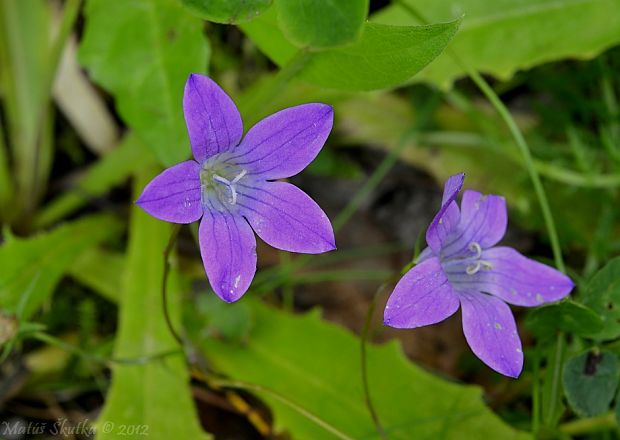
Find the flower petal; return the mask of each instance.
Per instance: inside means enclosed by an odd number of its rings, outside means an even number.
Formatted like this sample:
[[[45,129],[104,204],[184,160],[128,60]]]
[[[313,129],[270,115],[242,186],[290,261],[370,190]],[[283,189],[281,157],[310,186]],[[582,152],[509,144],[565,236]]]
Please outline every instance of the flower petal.
[[[459,285],[464,285],[471,289],[483,291],[498,297],[511,304],[522,306],[537,306],[543,303],[557,301],[568,295],[575,285],[571,279],[554,268],[525,257],[514,249],[507,247],[495,247],[482,252],[481,259],[491,264],[490,270],[483,269],[472,275],[463,274],[458,282]]]
[[[458,224],[460,216],[459,210],[455,200],[462,187],[464,180],[464,173],[451,176],[444,185],[444,191],[442,199],[442,206],[431,223],[427,231],[426,236],[427,243],[436,255],[438,255],[446,238]]]
[[[440,322],[455,313],[459,306],[459,298],[452,288],[441,268],[439,260],[435,257],[431,257],[409,270],[397,284],[387,303],[384,313],[384,323],[389,326],[397,328],[415,328]]]
[[[256,233],[267,243],[276,248],[293,252],[316,254],[326,252],[335,249],[335,242],[333,230],[329,219],[319,206],[306,194],[294,185],[284,182],[260,182],[253,186],[239,185],[237,204],[240,209],[240,213],[245,216]]]
[[[257,261],[255,236],[245,219],[227,214],[216,212],[207,211],[200,224],[199,233],[200,248],[204,266],[210,283],[216,294],[226,302],[235,302],[247,291],[255,274]]]
[[[183,105],[184,114],[194,157],[199,163],[203,163],[206,159],[216,154],[230,149],[238,144],[243,134],[243,127],[241,117],[237,108],[229,96],[212,80],[207,76],[196,74],[191,74],[186,83],[184,92]]]
[[[461,214],[459,224],[452,232],[444,242],[442,253],[443,258],[451,258],[462,253],[470,253],[469,245],[473,242],[478,243],[483,250],[495,245],[505,235],[507,224],[507,211],[505,198],[495,195],[483,195],[477,191],[465,190],[461,205]]]
[[[462,311],[463,330],[467,341],[475,355],[491,368],[504,375],[515,378],[520,375],[523,365],[523,356],[522,347],[513,315],[508,305],[498,298],[478,292],[459,292]]]
[[[331,130],[333,122],[333,110],[331,106],[318,103],[311,103],[288,108],[271,115],[259,122],[249,130],[239,146],[234,151],[232,159],[238,165],[247,169],[250,174],[260,175],[263,180],[285,178],[295,175],[305,168],[317,155],[324,144]]]
[[[136,202],[141,208],[154,217],[169,222],[186,224],[199,220],[203,213],[201,202],[200,181],[200,167],[195,161],[190,160],[171,167],[165,170],[153,179],[145,188],[143,192]]]

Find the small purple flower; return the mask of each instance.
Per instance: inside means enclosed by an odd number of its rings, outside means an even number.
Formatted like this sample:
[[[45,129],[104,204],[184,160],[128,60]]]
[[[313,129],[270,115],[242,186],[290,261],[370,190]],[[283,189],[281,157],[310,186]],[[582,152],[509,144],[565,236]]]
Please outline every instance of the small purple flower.
[[[280,111],[262,120],[249,130],[242,140],[243,127],[240,115],[234,103],[219,86],[206,76],[193,74],[188,77],[184,92],[183,107],[194,159],[169,167],[150,182],[136,203],[149,214],[164,221],[186,224],[201,220],[199,231],[200,248],[204,266],[212,288],[225,302],[237,301],[248,289],[256,270],[256,241],[252,229],[267,243],[279,249],[302,253],[322,253],[335,249],[334,233],[329,220],[323,211],[308,195],[292,184],[273,180],[290,177],[300,172],[316,157],[331,131],[333,120],[333,109],[328,105],[317,103],[304,104]]]
[[[514,318],[507,304],[529,307],[559,300],[569,294],[574,285],[568,277],[555,269],[527,258],[510,247],[494,247],[504,235],[507,227],[507,212],[505,198],[495,195],[484,195],[470,190],[464,191],[460,211],[455,200],[463,185],[464,173],[450,177],[445,183],[442,206],[427,230],[426,239],[428,246],[421,254],[417,265],[404,275],[395,288],[386,305],[384,316],[384,324],[397,328],[414,328],[440,322],[453,314],[461,307],[463,331],[471,350],[489,367],[506,376],[518,377],[523,367],[523,351]]]

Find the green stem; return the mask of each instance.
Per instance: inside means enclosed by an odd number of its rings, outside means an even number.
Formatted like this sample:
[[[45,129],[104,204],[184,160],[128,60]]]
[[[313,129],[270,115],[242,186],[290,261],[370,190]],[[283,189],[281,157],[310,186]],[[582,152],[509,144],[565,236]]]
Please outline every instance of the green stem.
[[[162,282],[162,303],[165,320],[170,332],[179,345],[184,346],[183,339],[174,327],[169,311],[168,304],[168,297],[167,293],[168,291],[167,287],[170,270],[170,263],[169,258],[176,242],[176,240],[181,228],[181,224],[173,224],[171,235],[163,254],[164,264]]]
[[[369,384],[367,368],[367,347],[368,337],[377,299],[379,295],[383,290],[386,284],[385,282],[378,289],[370,302],[361,336],[360,344],[361,352],[361,373],[365,403],[378,433],[383,440],[388,440],[388,437],[385,431],[372,401]]]
[[[109,358],[97,355],[87,352],[81,348],[65,342],[51,335],[41,332],[35,332],[27,336],[46,344],[55,346],[63,350],[76,355],[84,359],[108,366],[113,364],[132,365],[143,365],[153,361],[163,359],[170,356],[183,355],[183,352],[179,350],[170,350],[165,352],[142,356],[134,358]]]
[[[535,349],[533,363],[534,367],[533,368],[532,395],[532,432],[537,433],[540,428],[540,416],[541,412],[540,397],[540,352],[537,346]]]
[[[549,368],[552,368],[551,375],[551,381],[548,397],[546,416],[543,421],[546,427],[553,427],[556,425],[558,418],[556,414],[561,398],[561,377],[565,337],[563,332],[558,332],[555,344],[555,350],[551,359]]]
[[[490,102],[507,126],[517,145],[523,158],[527,170],[535,190],[549,237],[556,266],[560,271],[565,272],[565,268],[558,236],[552,214],[547,197],[532,157],[530,149],[522,133],[510,112],[495,92],[478,72],[462,60],[452,49],[448,48],[448,53],[454,60],[466,73]],[[396,1],[411,14],[416,19],[428,24],[428,22],[422,14],[410,5],[402,0]]]
[[[282,403],[287,406],[333,435],[342,440],[354,440],[353,438],[344,433],[303,407],[290,400],[281,394],[273,390],[260,385],[235,380],[209,379],[208,383],[220,387],[238,389],[264,394]]]
[[[560,271],[565,273],[566,269],[563,259],[558,235],[550,206],[543,186],[529,147],[519,127],[508,109],[495,92],[479,73],[479,72],[460,59],[457,53],[449,48],[448,52],[455,61],[467,74],[489,101],[506,124],[520,151],[538,200],[543,216],[550,242],[556,266]],[[553,370],[551,389],[551,395],[549,399],[549,417],[553,417],[561,393],[560,379],[562,363],[562,354],[564,343],[564,334],[560,332],[557,337],[556,344],[556,354],[561,353],[554,358],[554,363],[550,366]],[[403,5],[416,19],[426,21],[421,13],[403,1],[399,0],[399,4]],[[555,424],[555,418],[553,418],[551,424]]]
[[[596,417],[581,419],[565,423],[559,426],[560,432],[572,436],[577,436],[587,434],[598,431],[614,429],[618,427],[614,411],[609,412]]]
[[[566,272],[561,250],[559,239],[552,214],[547,197],[538,173],[534,164],[530,149],[518,126],[507,108],[489,85],[478,72],[461,63],[463,67],[472,80],[479,88],[491,103],[508,127],[515,141],[521,152],[531,181],[534,187],[543,216],[554,257],[556,267],[562,272]]]

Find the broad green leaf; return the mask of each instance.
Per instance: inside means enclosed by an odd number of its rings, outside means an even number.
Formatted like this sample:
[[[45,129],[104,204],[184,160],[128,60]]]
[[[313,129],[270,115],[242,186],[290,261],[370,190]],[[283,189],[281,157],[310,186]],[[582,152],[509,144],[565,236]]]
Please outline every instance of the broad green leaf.
[[[193,331],[197,332],[201,338],[215,338],[234,343],[242,343],[246,341],[254,325],[254,313],[250,306],[244,302],[236,303],[232,308],[229,304],[222,301],[212,291],[198,294],[194,299],[194,304],[189,308],[184,309],[186,317],[183,322],[187,328],[193,327]]]
[[[107,396],[103,411],[98,420],[98,440],[115,439],[122,435],[121,425],[138,427],[145,426],[150,439],[204,439],[208,437],[201,430],[191,396],[189,385],[189,376],[184,357],[181,351],[160,360],[138,365],[126,365],[116,364],[113,368],[112,384]],[[171,335],[164,318],[162,303],[163,252],[170,235],[170,225],[151,217],[136,206],[132,206],[125,280],[119,304],[120,309],[119,326],[114,353],[115,358],[134,358],[158,354],[180,348]],[[172,319],[178,325],[180,313],[179,294],[173,279],[171,285],[169,308]],[[146,168],[135,181],[134,190],[136,197],[156,173],[152,168]],[[113,427],[106,432],[105,426]]]
[[[289,42],[280,29],[278,23],[276,6],[272,7],[255,20],[251,22],[240,25],[240,27],[243,31],[257,46],[257,47],[279,66],[283,66],[297,54],[298,50],[293,44]]]
[[[255,315],[255,323],[245,344],[234,344],[215,339],[206,339],[199,343],[211,365],[218,371],[224,371],[233,379],[252,383],[276,392],[352,438],[359,439],[379,438],[364,402],[360,372],[360,343],[358,338],[336,325],[322,321],[316,313],[300,316],[291,315],[249,299],[244,299],[251,307]],[[477,438],[526,439],[529,435],[517,431],[506,425],[484,405],[480,388],[452,383],[433,375],[409,362],[395,342],[381,346],[370,346],[368,350],[368,364],[370,391],[379,416],[390,439],[452,439]],[[338,438],[267,393],[259,393],[269,404],[273,411],[277,431],[289,431],[292,438],[303,440]]]
[[[70,265],[86,250],[106,239],[120,233],[120,224],[115,218],[105,215],[97,215],[60,226],[48,233],[44,233],[25,239],[7,235],[0,251],[0,308],[4,314],[17,315],[20,319],[27,320],[38,307],[48,300],[57,284]]]
[[[108,152],[79,176],[74,187],[54,199],[41,210],[34,223],[38,227],[44,226],[59,220],[75,211],[92,199],[99,197],[108,192],[113,187],[120,184],[128,178],[130,174],[144,163],[146,154],[149,154],[144,145],[133,134],[125,137],[117,147]]]
[[[252,20],[262,13],[265,10],[271,6],[273,0],[182,0],[183,4],[202,18],[209,21],[228,24],[240,23]]]
[[[244,31],[264,53],[281,66],[289,63],[294,63],[298,77],[314,84],[329,88],[356,91],[380,89],[396,86],[408,80],[441,53],[458,29],[459,21],[423,26],[394,26],[366,23],[361,36],[356,42],[344,47],[315,52],[298,52],[286,39],[278,29],[274,8],[252,22],[241,26]]]
[[[590,336],[595,339],[602,340],[614,339],[620,336],[620,257],[616,257],[594,275],[585,288],[583,298],[583,303],[599,314],[603,322],[603,329],[598,332],[593,332]]]
[[[80,62],[85,66],[95,81],[114,95],[119,113],[145,145],[152,149],[159,161],[164,165],[173,165],[189,156],[189,144],[182,112],[182,99],[185,81],[190,73],[205,71],[208,59],[209,47],[202,30],[202,21],[193,16],[174,0],[131,0],[123,1],[89,0],[86,5],[86,27],[79,53]]]
[[[603,328],[603,323],[601,317],[593,310],[581,304],[570,300],[566,300],[559,303],[541,307],[530,312],[527,319],[526,324],[534,333],[541,336],[550,335],[554,335],[558,331],[563,331],[576,334],[582,336],[590,335],[599,331]]]
[[[618,359],[613,353],[607,352],[596,353],[588,352],[568,360],[564,366],[563,381],[566,397],[572,409],[579,415],[583,417],[591,417],[599,415],[608,410],[617,388],[620,370]]]
[[[491,2],[484,0],[449,0],[428,2],[423,0],[403,0],[408,7],[397,4],[388,7],[373,16],[373,21],[387,24],[406,25],[417,25],[423,23],[422,18],[431,22],[445,21],[464,16],[462,28],[449,46],[462,59],[478,71],[494,75],[502,79],[507,79],[520,69],[526,69],[543,63],[566,58],[591,58],[620,41],[620,3],[616,0],[496,0]],[[457,78],[465,74],[448,50],[417,76],[416,80],[428,81],[447,87]]]
[[[293,43],[300,47],[327,48],[341,45],[355,41],[358,37],[361,31],[368,12],[368,0],[331,0],[327,1],[303,0],[277,0],[277,5],[279,22],[283,31]]]

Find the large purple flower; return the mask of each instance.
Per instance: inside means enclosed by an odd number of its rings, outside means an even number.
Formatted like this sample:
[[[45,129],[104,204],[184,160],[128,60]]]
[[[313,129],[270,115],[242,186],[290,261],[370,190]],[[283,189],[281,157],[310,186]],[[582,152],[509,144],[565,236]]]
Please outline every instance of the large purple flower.
[[[279,249],[302,253],[321,253],[335,249],[334,234],[328,218],[318,205],[305,193],[292,184],[272,180],[290,177],[300,172],[314,159],[324,144],[332,128],[333,111],[330,106],[318,103],[305,104],[283,110],[262,120],[249,130],[242,140],[243,127],[240,115],[234,103],[219,86],[206,76],[191,74],[186,82],[183,107],[194,159],[169,167],[150,182],[136,203],[152,216],[172,223],[192,223],[202,218],[199,229],[200,248],[205,269],[213,290],[226,302],[237,301],[247,290],[256,272],[256,242],[252,229],[267,243]]]
[[[417,264],[397,284],[386,305],[384,316],[384,324],[397,328],[414,328],[439,322],[454,314],[461,306],[463,331],[472,351],[491,368],[509,377],[518,377],[523,367],[523,351],[514,318],[507,303],[529,307],[558,300],[569,294],[574,285],[568,277],[555,269],[527,258],[510,247],[494,247],[504,235],[507,227],[507,214],[505,198],[495,195],[483,195],[475,191],[465,190],[460,211],[455,200],[463,185],[464,175],[460,174],[449,178],[445,184],[441,208],[427,230],[426,239],[428,246],[421,254]]]

